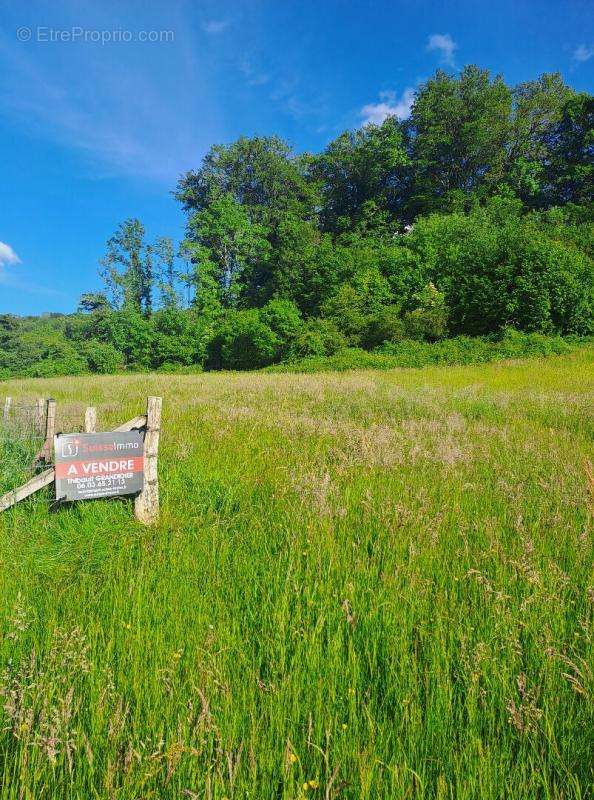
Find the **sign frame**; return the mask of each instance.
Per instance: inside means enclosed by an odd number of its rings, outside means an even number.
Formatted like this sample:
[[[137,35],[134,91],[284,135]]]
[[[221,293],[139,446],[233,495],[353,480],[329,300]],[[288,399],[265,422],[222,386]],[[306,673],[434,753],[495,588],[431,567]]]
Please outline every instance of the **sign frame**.
[[[55,470],[55,493],[57,502],[75,502],[86,500],[132,496],[137,496],[144,490],[145,476],[145,433],[139,429],[125,432],[75,433],[59,433],[54,438]]]

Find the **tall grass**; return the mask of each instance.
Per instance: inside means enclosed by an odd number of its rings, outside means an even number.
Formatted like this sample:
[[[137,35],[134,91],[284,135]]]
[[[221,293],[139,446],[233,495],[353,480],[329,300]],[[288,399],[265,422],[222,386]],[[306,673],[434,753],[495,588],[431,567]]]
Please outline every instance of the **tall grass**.
[[[32,501],[0,516],[2,720],[1,800],[184,798],[479,798],[584,800],[593,795],[593,496],[585,464],[592,459],[594,347],[570,355],[522,363],[319,375],[250,374],[81,378],[7,383],[6,394],[25,397],[52,394],[64,416],[93,402],[105,428],[140,412],[147,394],[163,394],[162,520],[153,530],[135,525],[127,502],[90,502],[49,514],[47,503]]]

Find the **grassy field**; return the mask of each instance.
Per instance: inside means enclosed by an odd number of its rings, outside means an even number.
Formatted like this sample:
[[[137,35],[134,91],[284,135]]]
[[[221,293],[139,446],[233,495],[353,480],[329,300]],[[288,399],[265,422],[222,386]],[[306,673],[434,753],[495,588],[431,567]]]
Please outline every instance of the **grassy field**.
[[[594,601],[592,504],[585,464],[594,454],[594,346],[574,354],[536,361],[457,367],[318,375],[228,374],[95,377],[4,383],[0,393],[22,398],[53,395],[59,402],[58,430],[82,418],[85,404],[96,404],[103,428],[141,413],[147,394],[163,394],[162,521],[152,530],[136,525],[127,502],[90,502],[50,514],[47,496],[0,515],[1,621],[1,800],[186,798],[193,799],[401,798],[578,799],[593,797],[594,707]]]

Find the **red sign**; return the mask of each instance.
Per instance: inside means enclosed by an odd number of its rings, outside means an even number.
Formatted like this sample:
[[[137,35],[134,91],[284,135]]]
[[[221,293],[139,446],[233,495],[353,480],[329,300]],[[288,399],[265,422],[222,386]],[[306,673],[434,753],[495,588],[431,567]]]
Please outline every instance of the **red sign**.
[[[143,472],[144,468],[144,456],[131,458],[91,460],[84,461],[80,460],[56,464],[56,477],[60,479],[63,478],[75,478],[98,475],[108,475],[114,473],[128,473]]]

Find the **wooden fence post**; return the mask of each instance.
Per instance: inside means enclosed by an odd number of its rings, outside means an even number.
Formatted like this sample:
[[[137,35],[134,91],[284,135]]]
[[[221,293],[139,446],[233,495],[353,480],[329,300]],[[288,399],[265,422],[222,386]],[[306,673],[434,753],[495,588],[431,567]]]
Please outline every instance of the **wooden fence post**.
[[[39,435],[43,435],[44,431],[44,410],[45,402],[43,398],[39,398],[36,403],[34,413],[34,427],[35,433]]]
[[[97,415],[96,408],[92,407],[87,407],[85,414],[84,429],[84,433],[95,433],[96,431]]]
[[[144,487],[135,500],[135,516],[137,520],[146,525],[153,524],[158,521],[159,513],[158,459],[162,404],[162,397],[149,397],[147,402],[146,429],[144,444]]]
[[[43,458],[47,463],[51,463],[52,457],[55,431],[56,409],[56,401],[50,398],[47,402],[45,439],[42,454],[43,452]]]
[[[12,402],[12,398],[10,397],[6,397],[4,406],[3,417],[4,422],[8,422],[10,413],[10,410]]]

